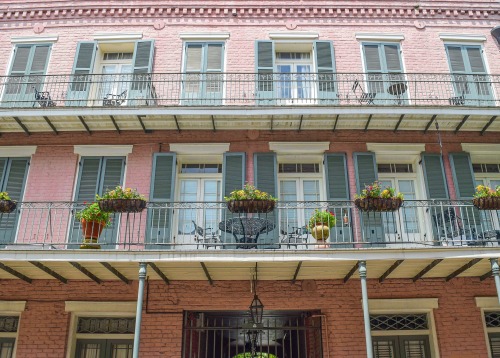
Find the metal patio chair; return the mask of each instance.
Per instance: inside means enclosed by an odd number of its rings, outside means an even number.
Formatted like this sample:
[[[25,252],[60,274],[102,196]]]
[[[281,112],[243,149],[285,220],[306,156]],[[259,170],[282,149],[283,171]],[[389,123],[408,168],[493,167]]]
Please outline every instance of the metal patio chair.
[[[306,225],[301,227],[292,227],[290,231],[286,231],[283,227],[280,232],[282,237],[281,238],[281,245],[286,245],[287,249],[290,249],[293,245],[296,250],[299,244],[307,243],[308,235],[309,234]]]
[[[103,106],[115,107],[120,106],[125,102],[127,94],[127,90],[125,90],[120,94],[116,94],[108,93],[103,99]]]
[[[33,108],[35,105],[37,101],[40,106],[41,107],[52,107],[56,106],[56,103],[51,99],[50,92],[48,91],[38,91],[36,87],[33,86],[35,99],[36,102],[33,103]]]
[[[218,248],[222,242],[220,239],[220,235],[218,235],[216,229],[214,232],[213,228],[209,227],[204,228],[196,224],[196,222],[192,220],[195,230],[195,234],[194,238],[197,245],[197,250],[201,244],[206,250],[210,247]]]
[[[376,93],[369,92],[365,92],[358,80],[355,80],[355,81],[352,87],[352,91],[360,104],[369,104],[373,105],[374,104],[374,100],[376,96]]]

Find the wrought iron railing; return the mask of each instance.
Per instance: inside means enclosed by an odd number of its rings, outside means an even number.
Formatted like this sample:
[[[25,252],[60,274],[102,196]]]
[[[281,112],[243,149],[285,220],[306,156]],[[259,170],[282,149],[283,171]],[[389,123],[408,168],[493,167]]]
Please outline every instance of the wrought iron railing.
[[[111,224],[103,230],[98,240],[102,249],[136,250],[257,249],[307,250],[320,248],[333,249],[383,247],[392,248],[405,248],[459,246],[498,246],[500,242],[500,211],[478,210],[468,201],[437,200],[421,201],[406,200],[398,211],[390,212],[361,212],[349,201],[311,202],[278,202],[274,211],[266,214],[234,214],[228,211],[225,203],[219,202],[175,203],[150,203],[142,213],[113,214]],[[0,215],[0,248],[9,249],[78,249],[83,243],[81,223],[73,217],[75,213],[82,208],[83,204],[68,202],[21,202],[13,213]],[[329,229],[329,239],[325,242],[319,242],[313,238],[313,231],[307,227],[314,210],[328,210],[336,216],[336,223]]]
[[[0,78],[1,107],[19,108],[102,107],[118,108],[122,107],[197,106],[292,106],[299,105],[332,106],[493,106],[500,105],[500,75],[406,73],[402,74],[344,73],[286,73],[150,73],[146,74],[114,74],[5,76]]]

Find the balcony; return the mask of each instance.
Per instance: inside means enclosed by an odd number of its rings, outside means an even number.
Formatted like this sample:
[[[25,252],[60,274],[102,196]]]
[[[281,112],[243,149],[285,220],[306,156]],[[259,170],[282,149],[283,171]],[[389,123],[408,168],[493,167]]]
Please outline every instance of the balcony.
[[[387,249],[453,247],[498,247],[500,243],[500,211],[478,211],[469,201],[416,201],[406,200],[398,211],[382,213],[359,212],[350,201],[310,202],[278,202],[274,211],[268,214],[233,214],[228,211],[224,202],[177,203],[148,203],[147,209],[137,214],[115,214],[110,225],[104,229],[99,239],[102,249],[106,250],[131,251],[161,250],[165,251],[220,250],[247,253],[255,250],[278,251],[305,251],[322,249],[333,250],[383,248]],[[80,222],[74,219],[75,212],[82,208],[83,204],[70,202],[21,202],[12,214],[0,214],[0,246],[6,250],[64,250],[79,249],[83,240]],[[315,209],[332,211],[336,217],[336,224],[330,230],[330,239],[325,243],[318,243],[305,226]]]

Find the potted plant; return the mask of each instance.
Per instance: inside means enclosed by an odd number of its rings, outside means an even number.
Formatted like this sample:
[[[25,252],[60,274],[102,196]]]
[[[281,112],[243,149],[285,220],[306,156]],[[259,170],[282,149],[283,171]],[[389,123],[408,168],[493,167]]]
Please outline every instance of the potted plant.
[[[252,185],[247,183],[242,189],[238,190],[232,191],[229,196],[224,198],[227,202],[228,209],[233,213],[269,213],[274,209],[277,199],[265,192],[259,190]]]
[[[321,211],[316,209],[313,214],[310,218],[308,224],[308,229],[310,230],[311,234],[316,240],[321,241],[328,239],[330,232],[330,228],[334,227],[336,223],[336,219],[335,215],[331,212],[327,211]]]
[[[110,221],[110,213],[102,211],[97,202],[92,202],[94,203],[86,204],[84,208],[75,214],[76,219],[80,220],[83,234],[83,244],[79,247],[82,249],[100,249],[101,247],[97,243],[100,235],[105,226],[109,225]]]
[[[107,190],[102,196],[96,195],[96,198],[102,211],[107,212],[135,212],[133,213],[141,212],[146,206],[146,198],[138,193],[136,189],[127,188],[123,188],[119,186],[111,190]]]
[[[492,189],[487,186],[479,185],[476,189],[476,193],[474,194],[473,203],[474,206],[481,210],[500,210],[500,186],[497,186],[496,189]]]
[[[7,192],[0,192],[0,213],[9,213],[13,212],[16,208],[17,206],[17,202],[13,201],[10,197]]]
[[[395,189],[391,187],[382,188],[379,182],[375,181],[374,183],[365,186],[361,193],[355,196],[355,205],[360,211],[365,211],[389,212],[398,210],[401,206],[404,198],[402,193],[396,193]]]

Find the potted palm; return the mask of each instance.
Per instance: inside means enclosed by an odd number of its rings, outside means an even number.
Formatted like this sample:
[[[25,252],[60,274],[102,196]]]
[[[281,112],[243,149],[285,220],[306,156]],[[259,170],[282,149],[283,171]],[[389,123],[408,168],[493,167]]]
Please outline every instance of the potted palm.
[[[0,192],[0,213],[9,213],[13,212],[16,208],[17,206],[17,202],[13,201],[10,197],[7,192]]]
[[[227,206],[230,212],[235,213],[269,213],[274,209],[277,199],[265,192],[259,190],[252,185],[247,183],[242,189],[233,191],[229,194],[231,195],[223,198],[227,201]]]
[[[401,192],[396,193],[395,189],[391,187],[382,188],[379,182],[375,181],[374,183],[365,186],[361,193],[356,195],[354,203],[357,208],[362,211],[392,212],[397,210],[401,207],[404,197]]]
[[[125,188],[118,186],[111,190],[107,190],[102,196],[96,195],[96,198],[102,211],[107,212],[135,212],[133,213],[141,212],[146,206],[146,198],[138,193],[136,189]]]
[[[83,244],[79,247],[82,249],[99,249],[102,247],[96,243],[105,226],[109,225],[110,221],[110,213],[102,211],[97,202],[92,202],[94,203],[86,204],[84,208],[75,214],[76,219],[80,220],[83,236]]]
[[[313,214],[310,218],[308,224],[308,228],[310,231],[312,236],[319,242],[325,241],[328,239],[330,232],[330,228],[334,227],[336,223],[336,219],[335,215],[331,212],[327,211],[321,211],[316,209]]]
[[[495,188],[497,189],[492,189],[487,186],[479,185],[476,189],[473,200],[473,205],[481,210],[500,210],[500,185]]]

